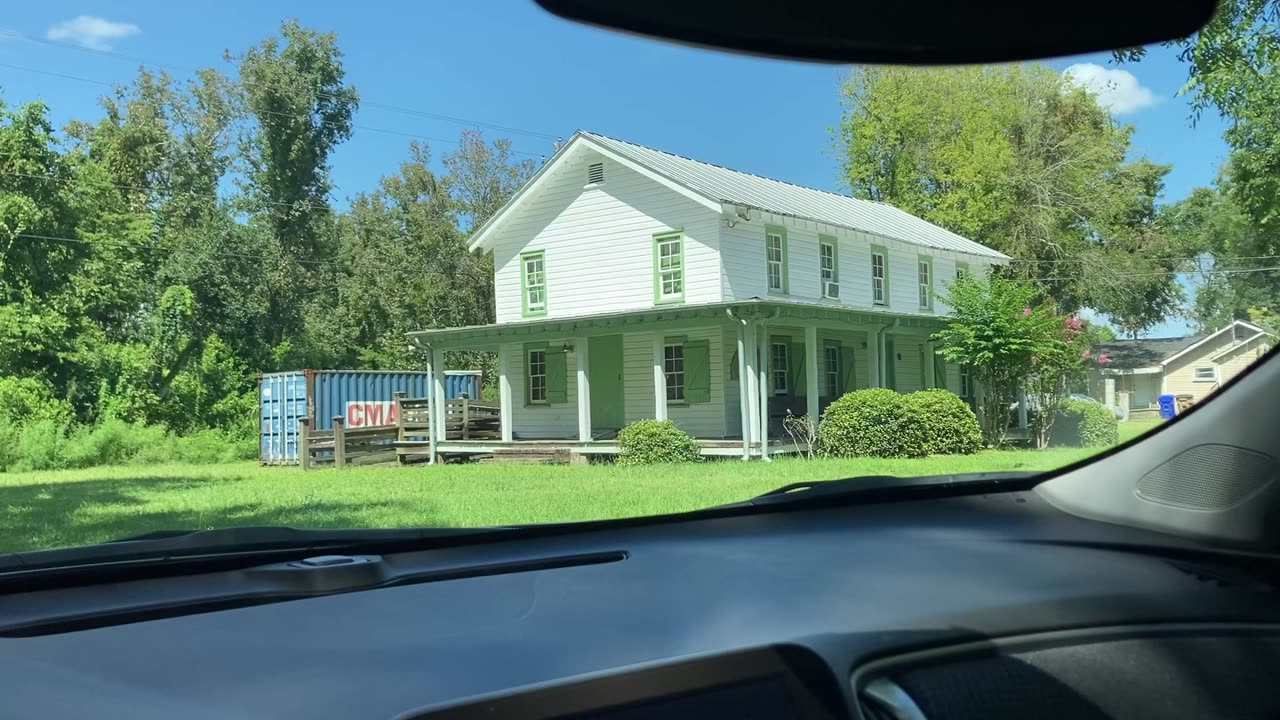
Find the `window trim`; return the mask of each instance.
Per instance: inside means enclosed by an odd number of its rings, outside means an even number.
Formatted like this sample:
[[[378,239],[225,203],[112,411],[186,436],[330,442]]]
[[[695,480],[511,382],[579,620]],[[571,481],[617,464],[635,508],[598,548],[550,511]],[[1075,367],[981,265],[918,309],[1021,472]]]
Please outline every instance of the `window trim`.
[[[785,227],[773,225],[765,225],[765,238],[766,282],[767,294],[778,295],[789,295],[788,239]],[[769,235],[776,235],[780,237],[781,264],[781,289],[776,289],[771,287],[769,283],[769,269],[771,261],[769,257]]]
[[[921,254],[917,256],[917,291],[918,296],[927,289],[926,302],[919,305],[919,308],[923,310],[934,310],[934,283],[935,279],[933,262],[933,258],[928,255]],[[920,283],[920,274],[922,267],[927,267],[927,283]]]
[[[963,277],[972,277],[972,276],[968,262],[962,261],[957,261],[955,264],[955,279],[957,280]]]
[[[1192,366],[1192,381],[1197,383],[1214,382],[1219,382],[1219,373],[1218,366],[1214,365],[1209,365],[1207,366]],[[1213,377],[1209,378],[1203,378],[1199,377],[1198,370],[1212,370]]]
[[[684,303],[688,279],[687,266],[685,260],[685,237],[682,230],[674,230],[653,234],[653,265],[654,305],[673,304]],[[663,242],[668,242],[674,239],[679,241],[680,283],[680,291],[679,295],[664,296],[662,292],[662,280],[660,266],[660,247]]]
[[[870,282],[871,299],[873,306],[890,307],[889,270],[889,256],[885,247],[880,245],[870,245],[870,263],[869,267],[871,283]],[[875,258],[878,254],[881,258],[881,276],[882,298],[879,302],[875,300]]]
[[[549,305],[548,288],[547,265],[545,250],[530,250],[519,253],[520,267],[521,317],[541,317],[546,315]],[[542,265],[542,291],[543,299],[541,308],[530,309],[528,299],[528,280],[527,261],[535,257],[540,258]]]
[[[526,406],[549,406],[549,384],[550,378],[547,358],[548,348],[547,344],[538,344],[525,347],[524,359],[525,369],[525,388],[524,397]],[[543,399],[539,400],[533,399],[532,366],[532,356],[534,352],[543,354],[542,366],[543,370],[542,376]]]
[[[769,339],[769,396],[790,395],[792,391],[789,381],[792,361],[790,350],[791,338],[786,336],[774,336]],[[783,347],[783,356],[786,361],[785,366],[780,370],[775,360],[775,347]],[[780,371],[784,387],[779,391],[776,381]]]
[[[828,235],[818,234],[819,264],[819,297],[828,299],[825,294],[825,285],[827,281],[823,276],[824,271],[823,264],[824,257],[823,252],[824,246],[830,246],[832,250],[832,277],[830,281],[838,285],[840,281],[839,260],[839,249],[837,237]]]
[[[680,347],[680,358],[681,368],[679,372],[681,377],[681,399],[675,399],[667,398],[666,402],[667,406],[688,406],[687,393],[687,370],[684,353],[687,340],[686,336],[677,336],[673,337],[665,337],[663,341],[663,362],[664,392],[669,392],[670,376],[676,371],[667,371],[667,348]]]

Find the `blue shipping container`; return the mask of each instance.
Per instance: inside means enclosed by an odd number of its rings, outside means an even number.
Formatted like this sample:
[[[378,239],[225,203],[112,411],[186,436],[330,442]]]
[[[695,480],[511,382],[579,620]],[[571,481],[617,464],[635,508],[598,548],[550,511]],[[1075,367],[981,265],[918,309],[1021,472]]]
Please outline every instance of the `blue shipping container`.
[[[430,376],[426,372],[309,370],[265,374],[260,377],[260,462],[264,464],[297,464],[299,460],[298,435],[298,418],[310,418],[313,428],[324,430],[332,429],[334,416],[343,416],[345,427],[366,427],[395,424],[394,393],[403,391],[410,399],[430,396]],[[474,399],[480,395],[480,371],[445,371],[445,397],[456,398],[465,394]]]

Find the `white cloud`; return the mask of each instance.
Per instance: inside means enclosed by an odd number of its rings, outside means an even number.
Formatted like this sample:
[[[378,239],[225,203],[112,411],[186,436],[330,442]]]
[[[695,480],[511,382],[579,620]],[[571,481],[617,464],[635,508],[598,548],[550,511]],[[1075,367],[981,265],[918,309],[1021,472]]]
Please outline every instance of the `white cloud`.
[[[1143,86],[1135,76],[1129,72],[1118,68],[1108,68],[1092,63],[1080,63],[1069,66],[1063,74],[1077,84],[1097,94],[1099,104],[1118,114],[1129,113],[1155,104],[1158,100],[1151,90]]]
[[[102,50],[110,50],[112,41],[141,33],[139,26],[129,23],[113,22],[102,18],[86,15],[82,15],[50,27],[45,36],[52,40],[67,40],[91,49]]]

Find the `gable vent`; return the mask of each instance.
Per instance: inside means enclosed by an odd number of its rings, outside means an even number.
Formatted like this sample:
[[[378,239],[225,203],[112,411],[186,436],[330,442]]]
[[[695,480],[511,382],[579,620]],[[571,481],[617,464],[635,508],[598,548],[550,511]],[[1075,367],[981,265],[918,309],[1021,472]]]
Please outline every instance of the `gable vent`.
[[[604,167],[603,163],[593,163],[588,166],[587,175],[587,184],[591,185],[604,183],[605,179]]]

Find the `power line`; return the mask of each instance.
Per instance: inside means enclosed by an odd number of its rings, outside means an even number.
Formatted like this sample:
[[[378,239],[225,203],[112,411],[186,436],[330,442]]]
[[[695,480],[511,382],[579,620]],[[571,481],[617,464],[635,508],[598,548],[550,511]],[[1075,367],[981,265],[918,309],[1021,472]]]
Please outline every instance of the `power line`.
[[[77,44],[49,39],[10,29],[0,29],[0,34],[15,38],[50,46],[90,53],[100,56],[130,61],[143,65],[191,74],[199,73],[199,69],[168,63],[152,61],[147,59],[106,50],[85,47]],[[504,132],[551,140],[559,140],[560,136],[493,123],[488,123],[384,103],[369,101],[360,104],[371,108]],[[232,81],[244,86],[268,86],[262,83],[252,83],[244,81]],[[328,99],[336,99],[333,95],[321,92],[319,96]]]
[[[0,67],[76,81],[111,87],[116,87],[114,83],[68,74],[6,63],[0,63]],[[452,139],[429,136],[354,123],[350,123],[348,127],[365,131],[393,135],[434,142],[448,143],[454,145],[461,145],[461,141]],[[277,116],[307,119],[311,119],[310,115],[303,113],[289,113],[264,109],[259,112]],[[533,157],[544,158],[546,153],[537,153],[512,149],[511,153]],[[340,125],[332,121],[319,121],[323,124],[337,127]],[[170,141],[160,141],[146,146],[151,146],[163,144]]]

